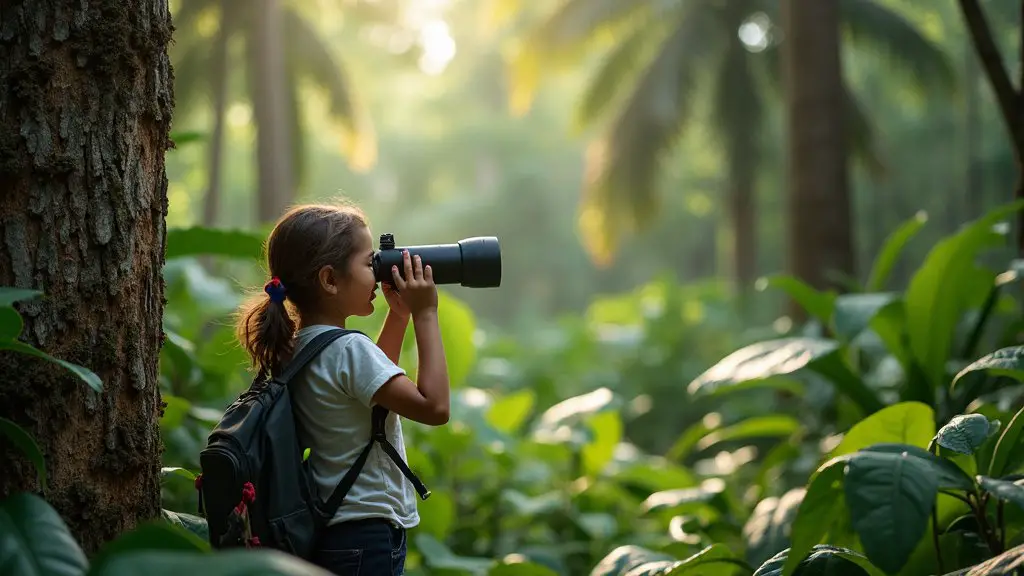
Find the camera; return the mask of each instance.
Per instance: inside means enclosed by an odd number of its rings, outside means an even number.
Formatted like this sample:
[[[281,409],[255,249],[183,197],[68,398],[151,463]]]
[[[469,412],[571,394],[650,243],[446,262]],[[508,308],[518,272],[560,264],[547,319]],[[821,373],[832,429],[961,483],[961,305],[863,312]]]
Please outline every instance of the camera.
[[[379,236],[379,250],[373,255],[373,268],[377,282],[387,282],[393,284],[392,265],[398,266],[399,273],[404,280],[403,250],[408,250],[411,257],[420,256],[423,267],[431,266],[434,283],[438,285],[447,284],[459,284],[464,287],[477,288],[491,288],[500,286],[501,278],[501,257],[499,241],[496,237],[473,237],[460,240],[453,244],[445,244],[396,247],[393,234],[386,233]]]

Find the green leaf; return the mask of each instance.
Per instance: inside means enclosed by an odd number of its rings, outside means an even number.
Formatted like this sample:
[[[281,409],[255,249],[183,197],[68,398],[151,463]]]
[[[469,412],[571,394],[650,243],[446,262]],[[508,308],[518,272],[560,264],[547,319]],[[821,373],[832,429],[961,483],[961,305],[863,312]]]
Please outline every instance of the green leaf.
[[[196,226],[187,228],[169,228],[167,232],[165,260],[189,256],[214,255],[234,258],[259,260],[263,258],[265,238],[257,233],[243,230],[218,229]]]
[[[418,530],[422,533],[428,533],[442,542],[446,539],[456,520],[456,508],[455,503],[451,496],[444,492],[439,491],[432,494],[429,499],[417,503],[421,521]]]
[[[836,301],[836,295],[834,291],[819,291],[797,278],[789,275],[780,274],[766,277],[759,280],[757,284],[757,289],[762,291],[771,288],[779,289],[784,292],[811,315],[819,320],[823,325],[828,325],[832,316]]]
[[[161,427],[164,432],[169,432],[181,426],[189,412],[192,404],[186,399],[168,394],[162,394],[161,398],[167,405],[164,409],[160,422]]]
[[[429,534],[420,533],[415,536],[416,547],[422,555],[427,566],[433,569],[441,569],[464,570],[471,572],[476,572],[488,570],[494,566],[495,561],[489,558],[467,557],[456,555],[445,545]]]
[[[0,307],[9,307],[16,302],[34,299],[43,295],[42,291],[9,287],[0,287]]]
[[[995,447],[989,467],[988,475],[992,477],[1000,477],[1016,471],[1024,462],[1024,406],[1014,416],[1003,431]]]
[[[672,489],[656,492],[647,497],[641,505],[641,509],[646,512],[651,512],[665,510],[671,510],[673,514],[682,514],[699,509],[714,499],[725,490],[725,484],[719,479],[709,479],[697,487]]]
[[[502,563],[495,566],[487,573],[487,576],[558,576],[556,572],[545,566],[533,562],[519,561],[511,562],[506,560]]]
[[[1024,509],[1024,480],[1019,480],[1013,481],[997,479],[979,475],[975,478],[981,487],[1001,500],[1009,501]]]
[[[22,331],[24,326],[22,317],[14,308],[7,306],[0,306],[0,340],[13,340],[19,337]]]
[[[194,481],[196,477],[195,473],[185,468],[179,467],[163,467],[161,470],[161,476],[174,475],[182,477]]]
[[[1024,383],[1024,346],[1013,346],[998,350],[982,357],[962,369],[954,378],[951,387],[955,387],[960,379],[969,373],[977,371],[985,371],[991,374],[1013,378]]]
[[[853,293],[838,296],[835,301],[833,321],[837,335],[846,341],[852,340],[867,328],[878,312],[898,298],[900,294],[894,293]]]
[[[196,131],[180,131],[178,132],[172,132],[169,136],[176,148],[182,145],[203,140],[206,136],[204,132]]]
[[[730,426],[712,431],[701,439],[697,445],[698,449],[704,450],[718,443],[752,438],[781,437],[789,436],[802,428],[800,421],[790,416],[780,415],[752,417]]]
[[[746,563],[739,559],[723,544],[716,543],[708,546],[695,554],[680,561],[670,570],[663,572],[653,572],[650,576],[731,576],[735,572],[737,565],[747,568]],[[630,576],[634,573],[630,572]]]
[[[807,557],[799,562],[799,576],[883,576],[882,572],[872,565],[868,559],[861,554],[849,549],[824,544],[814,545]],[[789,562],[789,549],[779,552],[763,564],[755,571],[753,576],[783,576],[783,566]]]
[[[512,433],[517,431],[529,415],[536,401],[536,394],[531,389],[522,389],[506,395],[497,400],[487,412],[486,419],[495,429],[507,433]]]
[[[799,504],[795,518],[792,523],[789,552],[782,572],[783,576],[792,576],[800,563],[824,537],[842,514],[844,509],[843,490],[843,474],[847,458],[843,457],[830,460],[819,467],[809,480],[807,491]]]
[[[935,438],[938,445],[958,453],[971,455],[999,428],[990,423],[989,419],[980,414],[965,414],[956,416],[940,429]]]
[[[131,552],[172,550],[186,552],[207,552],[211,550],[210,545],[191,532],[180,525],[162,520],[156,520],[147,522],[128,532],[122,534],[114,540],[104,545],[93,559],[92,564],[92,570],[103,573],[105,565],[118,556]]]
[[[1003,239],[1003,235],[995,231],[994,226],[1024,206],[1024,201],[1018,201],[996,209],[966,226],[959,232],[940,241],[929,253],[924,263],[913,276],[905,293],[905,302],[910,349],[934,388],[945,382],[945,370],[957,324],[964,310],[966,292],[969,282],[964,282],[964,278],[977,271],[973,260],[983,248],[995,245]]]
[[[883,289],[891,271],[908,242],[920,231],[927,221],[927,214],[923,211],[919,211],[911,218],[901,224],[893,233],[889,235],[875,260],[866,285],[866,291],[877,292]]]
[[[899,573],[926,532],[929,517],[934,507],[940,484],[930,468],[919,459],[905,453],[887,452],[859,452],[848,460],[844,483],[845,496],[853,528],[858,535],[867,556],[873,563],[889,574]]]
[[[845,366],[838,354],[839,343],[829,339],[806,337],[787,337],[760,342],[749,345],[728,355],[691,382],[687,389],[690,394],[701,396],[711,394],[721,389],[738,387],[753,381],[767,381],[774,378],[794,373],[804,368],[809,368],[829,378],[841,394],[848,396],[869,414],[883,407],[876,394]]]
[[[240,549],[236,550],[219,551],[215,554],[196,552],[186,552],[172,549],[129,552],[113,557],[101,567],[96,567],[87,574],[91,576],[180,576],[184,574],[215,574],[219,576],[248,576],[256,574],[263,576],[331,576],[331,573],[308,562],[276,550],[268,549],[256,551]]]
[[[956,464],[950,460],[933,454],[927,450],[916,446],[896,443],[880,443],[863,449],[847,457],[853,458],[866,454],[878,453],[885,454],[894,454],[901,457],[916,459],[921,465],[930,469],[930,474],[937,480],[939,489],[950,489],[970,491],[975,489],[974,481]]]
[[[589,417],[587,423],[592,439],[582,447],[583,473],[589,475],[596,475],[600,473],[606,464],[612,460],[616,448],[622,439],[623,427],[621,416],[617,412],[611,411],[605,411]]]
[[[204,542],[209,542],[209,527],[206,519],[201,517],[185,513],[161,509],[161,515],[165,521],[187,530]]]
[[[40,485],[44,487],[47,485],[47,473],[44,456],[39,446],[33,437],[21,427],[15,423],[5,418],[0,417],[0,433],[8,438],[12,444],[24,454],[35,467],[39,476]]]
[[[98,376],[87,368],[54,357],[32,346],[16,340],[0,341],[0,350],[10,350],[21,353],[38,357],[56,364],[68,370],[73,373],[97,392],[102,392],[102,382]]]
[[[665,570],[675,565],[680,561],[669,555],[653,551],[634,545],[624,545],[615,548],[599,561],[590,573],[590,576],[621,576],[637,574],[654,575],[653,570]]]
[[[837,447],[831,452],[830,457],[835,457],[845,454],[849,454],[876,444],[886,443],[905,444],[925,448],[935,435],[934,414],[932,407],[919,402],[902,402],[882,409],[854,425],[845,435]]]
[[[746,541],[746,560],[753,565],[759,565],[789,547],[789,536],[800,505],[806,493],[805,487],[797,487],[786,492],[780,497],[773,496],[762,499],[755,507],[749,519],[743,527],[742,534]]]
[[[25,492],[15,494],[0,502],[0,575],[80,576],[88,569],[88,560],[59,514],[39,496]]]
[[[476,331],[476,324],[472,310],[462,301],[443,291],[439,291],[438,321],[445,352],[445,356],[449,375],[450,386],[454,388],[462,386],[476,361],[476,346],[474,342],[474,335]]]

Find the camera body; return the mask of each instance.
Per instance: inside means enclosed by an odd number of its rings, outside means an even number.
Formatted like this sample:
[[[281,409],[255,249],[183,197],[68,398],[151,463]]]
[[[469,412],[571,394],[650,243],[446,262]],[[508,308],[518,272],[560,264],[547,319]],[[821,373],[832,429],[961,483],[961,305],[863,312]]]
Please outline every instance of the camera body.
[[[396,247],[393,234],[386,233],[379,236],[379,250],[373,255],[373,266],[376,280],[393,284],[391,267],[397,264],[401,277],[405,279],[402,251],[408,250],[411,256],[420,256],[423,267],[431,266],[434,283],[438,285],[447,284],[458,284],[465,287],[476,288],[491,288],[500,286],[501,278],[501,253],[497,237],[473,237],[460,240],[453,244],[445,244]]]

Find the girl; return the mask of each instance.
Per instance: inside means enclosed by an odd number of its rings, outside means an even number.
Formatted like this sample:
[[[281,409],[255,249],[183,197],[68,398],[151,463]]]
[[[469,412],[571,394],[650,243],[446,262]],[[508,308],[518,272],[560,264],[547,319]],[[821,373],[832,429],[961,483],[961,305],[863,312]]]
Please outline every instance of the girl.
[[[400,416],[430,425],[444,425],[449,419],[449,381],[437,316],[437,294],[431,268],[404,253],[404,281],[396,265],[391,271],[400,293],[385,283],[382,290],[390,308],[376,344],[362,334],[351,334],[335,340],[290,385],[299,437],[310,450],[309,460],[321,499],[327,499],[361,451],[371,434],[371,408],[377,403],[390,410],[386,425],[387,434],[402,458],[406,459]],[[372,262],[374,240],[363,212],[352,206],[305,205],[291,209],[277,222],[268,239],[267,250],[270,279],[263,294],[242,306],[236,332],[260,374],[277,374],[297,351],[325,330],[344,326],[348,317],[371,315],[377,288]],[[415,489],[390,459],[375,446],[344,502],[326,529],[312,562],[340,575],[402,575],[406,553],[406,531],[419,523]],[[413,382],[398,365],[402,339],[411,318],[418,349],[418,382]]]

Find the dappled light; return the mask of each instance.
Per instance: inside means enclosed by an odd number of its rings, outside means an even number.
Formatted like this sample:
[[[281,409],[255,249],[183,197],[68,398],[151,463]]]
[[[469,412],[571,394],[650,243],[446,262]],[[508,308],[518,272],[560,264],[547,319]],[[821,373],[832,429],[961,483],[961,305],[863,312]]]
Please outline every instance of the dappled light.
[[[135,0],[0,2],[0,439],[0,575],[339,574],[429,576],[967,576],[1016,574],[1024,560],[1024,103],[1021,2],[965,0]]]

